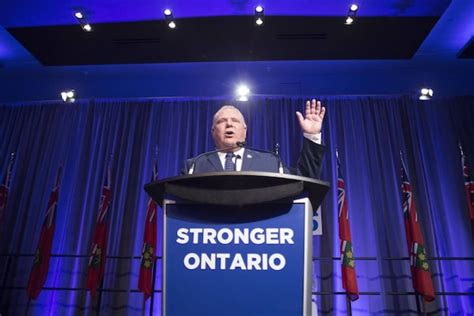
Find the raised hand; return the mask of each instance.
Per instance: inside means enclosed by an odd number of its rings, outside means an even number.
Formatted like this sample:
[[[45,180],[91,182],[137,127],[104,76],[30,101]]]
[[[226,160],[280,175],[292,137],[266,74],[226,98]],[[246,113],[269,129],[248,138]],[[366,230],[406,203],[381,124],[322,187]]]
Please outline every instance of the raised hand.
[[[325,114],[325,107],[321,107],[321,102],[314,99],[312,99],[310,103],[309,99],[306,103],[305,118],[299,111],[295,112],[303,132],[309,134],[319,134],[321,131],[324,118]]]

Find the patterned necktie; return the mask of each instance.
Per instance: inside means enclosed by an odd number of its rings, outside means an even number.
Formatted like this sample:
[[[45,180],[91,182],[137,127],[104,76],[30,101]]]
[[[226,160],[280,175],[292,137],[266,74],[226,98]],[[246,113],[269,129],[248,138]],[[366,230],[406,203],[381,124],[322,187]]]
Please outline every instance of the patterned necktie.
[[[235,171],[235,165],[232,159],[235,155],[231,152],[227,152],[225,158],[225,171]]]

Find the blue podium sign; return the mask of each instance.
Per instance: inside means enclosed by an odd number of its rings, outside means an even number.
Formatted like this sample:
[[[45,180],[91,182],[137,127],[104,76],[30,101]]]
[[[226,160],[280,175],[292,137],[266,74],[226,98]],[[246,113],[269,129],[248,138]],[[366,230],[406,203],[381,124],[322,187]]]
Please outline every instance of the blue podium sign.
[[[201,315],[211,316],[272,315],[309,315],[311,301],[312,219],[313,214],[309,200],[305,198],[288,204],[284,203],[263,204],[250,207],[228,206],[217,206],[176,203],[169,201],[164,202],[164,213],[163,314],[168,316]]]

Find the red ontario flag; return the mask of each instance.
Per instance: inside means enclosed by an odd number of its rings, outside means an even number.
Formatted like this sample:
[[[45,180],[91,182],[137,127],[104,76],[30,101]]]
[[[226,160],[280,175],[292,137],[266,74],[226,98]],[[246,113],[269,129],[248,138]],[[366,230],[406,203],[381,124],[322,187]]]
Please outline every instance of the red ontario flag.
[[[50,195],[50,196],[44,221],[42,226],[37,248],[35,254],[34,262],[31,270],[27,287],[27,294],[30,299],[36,299],[41,291],[47,278],[53,238],[54,234],[56,217],[57,206],[59,197],[59,190],[62,170],[61,166],[58,171],[54,187]]]
[[[345,185],[340,168],[339,158],[337,160],[337,173],[338,178],[337,182],[338,202],[338,211],[339,233],[340,242],[341,264],[343,288],[346,290],[347,294],[352,301],[359,299],[359,293],[355,269],[355,265],[352,247],[352,242],[349,218],[346,196]]]
[[[470,169],[467,160],[467,158],[463,153],[461,148],[461,152],[463,171],[464,183],[467,202],[471,225],[471,231],[472,237],[474,240],[474,181],[471,180],[470,175]]]
[[[425,301],[431,301],[435,299],[434,291],[425,247],[422,233],[417,216],[417,212],[412,189],[402,160],[401,176],[402,180],[402,204],[406,233],[407,244],[410,260],[410,264],[413,286],[415,290],[418,294],[422,295]]]
[[[149,298],[153,293],[152,287],[153,283],[152,277],[153,275],[153,266],[155,262],[156,254],[157,217],[157,209],[158,211],[157,203],[151,198],[149,198],[148,202],[145,226],[141,259],[139,276],[138,287],[140,291],[144,293],[145,300]],[[152,182],[157,180],[157,166],[155,160],[153,167],[151,180]]]
[[[88,267],[86,288],[89,290],[92,296],[96,296],[97,289],[104,275],[105,270],[107,241],[108,225],[108,214],[111,201],[111,178],[110,163],[109,161],[107,168],[102,190],[99,207],[99,212],[93,238],[91,254],[89,260]]]

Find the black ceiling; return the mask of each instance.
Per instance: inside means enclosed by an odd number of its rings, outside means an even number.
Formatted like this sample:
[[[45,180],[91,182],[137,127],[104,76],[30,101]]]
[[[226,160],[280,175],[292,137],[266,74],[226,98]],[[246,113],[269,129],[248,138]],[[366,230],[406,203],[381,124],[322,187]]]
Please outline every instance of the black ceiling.
[[[86,33],[77,25],[13,28],[7,30],[45,66],[71,65],[126,64],[217,61],[305,60],[372,59],[410,59],[416,52],[437,21],[439,17],[358,17],[356,23],[349,26],[344,24],[344,17],[324,17],[270,16],[265,18],[265,26],[256,28],[253,16],[222,16],[220,17],[192,18],[176,20],[178,27],[172,30],[167,27],[164,21],[149,21],[94,24],[94,32]]]

